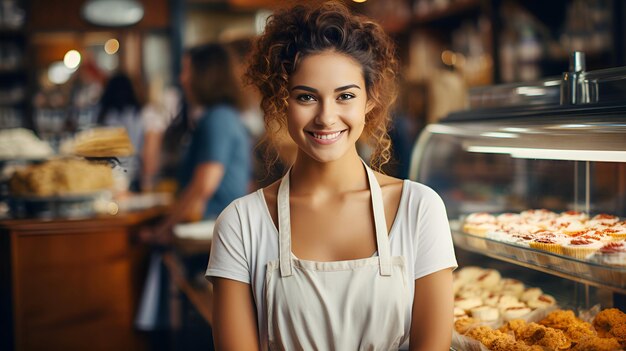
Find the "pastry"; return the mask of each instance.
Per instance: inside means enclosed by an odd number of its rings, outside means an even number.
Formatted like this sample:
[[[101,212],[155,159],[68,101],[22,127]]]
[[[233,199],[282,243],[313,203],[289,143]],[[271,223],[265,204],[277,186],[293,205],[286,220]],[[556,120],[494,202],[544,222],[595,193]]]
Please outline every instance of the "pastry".
[[[475,297],[467,298],[457,297],[454,301],[454,306],[463,310],[468,311],[483,304],[482,299],[479,297]]]
[[[60,159],[52,160],[16,171],[11,177],[9,185],[12,194],[19,196],[41,196],[70,195],[91,193],[102,190],[109,189],[113,186],[113,176],[111,168],[105,165],[95,164],[79,159]]]
[[[534,287],[525,289],[520,298],[521,301],[527,301],[532,300],[537,298],[543,294],[543,292],[541,288]]]
[[[522,318],[532,312],[532,309],[528,307],[522,306],[513,306],[505,308],[502,312],[502,316],[505,321],[509,321]]]
[[[498,309],[490,306],[481,306],[470,309],[471,317],[478,320],[483,322],[487,322],[496,321],[500,316]]]
[[[564,254],[578,259],[585,259],[594,253],[604,245],[600,240],[595,240],[590,236],[586,237],[580,236],[571,239],[562,245],[562,249]]]
[[[556,302],[555,298],[551,296],[546,294],[543,294],[535,299],[534,299],[527,301],[528,308],[529,307],[535,309],[539,308],[543,308],[552,306],[556,304]]]

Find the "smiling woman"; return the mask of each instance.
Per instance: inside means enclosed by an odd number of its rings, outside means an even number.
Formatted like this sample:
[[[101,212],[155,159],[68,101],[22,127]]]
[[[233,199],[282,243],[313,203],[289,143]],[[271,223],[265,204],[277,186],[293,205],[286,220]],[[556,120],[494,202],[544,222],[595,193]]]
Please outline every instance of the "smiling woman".
[[[330,2],[314,7],[296,7],[276,12],[270,19],[253,53],[246,77],[260,90],[269,136],[276,137],[275,125],[286,129],[298,148],[295,162],[280,181],[235,201],[223,211],[216,222],[207,276],[214,284],[214,341],[218,350],[398,350],[448,350],[452,329],[452,270],[456,265],[445,208],[439,196],[424,185],[374,172],[358,155],[355,142],[364,135],[373,142],[375,153],[370,163],[377,169],[389,159],[388,111],[395,98],[395,77],[396,61],[391,41],[378,25],[365,18],[353,15],[340,2]]]
[[[362,133],[365,122],[365,116],[369,109],[364,80],[361,67],[358,63],[346,55],[328,51],[305,57],[300,63],[298,70],[293,74],[290,80],[290,93],[287,110],[287,125],[290,136],[307,156],[321,162],[336,160],[349,152],[356,154],[356,142]]]

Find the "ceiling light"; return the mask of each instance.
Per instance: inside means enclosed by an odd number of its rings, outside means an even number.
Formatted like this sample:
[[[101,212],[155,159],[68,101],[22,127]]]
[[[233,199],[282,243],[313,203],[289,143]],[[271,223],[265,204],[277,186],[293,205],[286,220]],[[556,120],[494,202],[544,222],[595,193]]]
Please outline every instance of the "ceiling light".
[[[102,26],[113,27],[129,26],[137,23],[144,17],[144,9],[142,4],[135,0],[89,0],[82,6],[82,15],[84,19],[93,24]]]

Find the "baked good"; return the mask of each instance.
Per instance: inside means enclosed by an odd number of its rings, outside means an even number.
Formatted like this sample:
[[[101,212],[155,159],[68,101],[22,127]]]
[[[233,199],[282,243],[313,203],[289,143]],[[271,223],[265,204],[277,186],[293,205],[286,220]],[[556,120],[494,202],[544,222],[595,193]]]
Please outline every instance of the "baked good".
[[[501,278],[500,274],[497,270],[491,269],[485,269],[481,275],[476,278],[476,283],[480,285],[483,288],[489,290],[495,290],[498,286],[500,282]]]
[[[551,350],[567,350],[571,345],[571,340],[561,330],[547,327],[533,322],[519,328],[514,331],[516,340],[520,340],[529,345],[536,345],[545,347]]]
[[[556,304],[556,302],[555,298],[550,295],[544,294],[543,294],[535,299],[534,299],[527,301],[528,308],[529,307],[535,309],[540,308],[544,308],[552,306]]]
[[[622,347],[626,347],[626,314],[615,308],[609,308],[611,309],[606,309],[597,314],[592,324],[600,337],[609,338],[613,337],[617,339]]]
[[[500,290],[500,294],[505,295],[511,295],[519,298],[525,289],[524,284],[520,281],[516,279],[510,278],[505,278],[501,280]]]
[[[562,245],[562,249],[564,254],[578,259],[585,259],[594,253],[604,245],[600,240],[594,240],[591,236],[585,237],[581,236],[573,238],[569,240]]]
[[[479,297],[472,297],[468,298],[458,297],[454,299],[454,306],[463,310],[468,311],[476,307],[483,305],[482,299]]]
[[[524,290],[520,297],[521,301],[527,301],[535,299],[542,295],[543,293],[542,289],[537,287],[532,287]]]
[[[16,171],[11,178],[9,183],[11,192],[14,196],[41,196],[72,195],[90,193],[101,190],[110,189],[113,185],[113,177],[111,167],[100,164],[94,164],[81,159],[68,158],[70,159],[57,159],[48,161],[41,164],[32,165],[20,170]]]
[[[569,350],[574,351],[615,351],[622,350],[621,346],[616,338],[601,338],[596,336],[592,336],[582,339],[578,340],[574,346]]]
[[[61,145],[60,149],[63,154],[67,154],[88,157],[125,157],[133,155],[134,149],[128,133],[124,127],[103,127],[86,130],[75,135],[74,140],[70,140]]]
[[[618,266],[626,266],[626,241],[622,240],[619,241],[606,243],[601,247],[598,250],[594,256],[602,263],[607,265]]]
[[[490,306],[481,306],[470,309],[471,317],[480,321],[485,322],[490,322],[498,320],[500,314],[498,309]]]
[[[465,310],[461,309],[457,307],[454,307],[454,318],[455,322],[457,319],[468,317],[468,316]]]
[[[601,225],[602,226],[611,226],[619,222],[619,217],[613,215],[602,213],[596,215],[588,221],[588,225],[591,226]]]
[[[30,130],[22,128],[12,128],[10,129],[0,129],[0,159],[43,159],[52,156],[54,152],[51,146],[46,142],[41,140]]]
[[[502,310],[502,316],[505,321],[509,321],[518,319],[522,318],[532,312],[532,309],[528,307],[522,306],[511,306]]]

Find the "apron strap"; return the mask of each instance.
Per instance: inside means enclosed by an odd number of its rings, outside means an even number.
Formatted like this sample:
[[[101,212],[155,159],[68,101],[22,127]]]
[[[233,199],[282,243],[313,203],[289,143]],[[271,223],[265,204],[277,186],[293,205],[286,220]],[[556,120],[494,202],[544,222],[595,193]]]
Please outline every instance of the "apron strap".
[[[389,241],[384,209],[384,204],[381,189],[372,170],[362,160],[367,172],[368,180],[370,188],[371,197],[375,228],[378,254],[379,258],[380,274],[383,276],[391,276],[391,259]]]
[[[277,202],[278,209],[279,239],[279,257],[281,277],[287,277],[292,275],[291,245],[290,218],[290,203],[289,198],[290,168],[283,177],[279,186]]]
[[[372,170],[368,166],[362,159],[367,175],[370,189],[375,228],[380,275],[385,276],[391,276],[391,258],[388,234],[384,210],[384,205],[381,189]],[[279,186],[277,202],[278,211],[279,241],[279,257],[281,277],[287,277],[292,275],[291,240],[290,205],[289,197],[290,169],[283,177]]]

